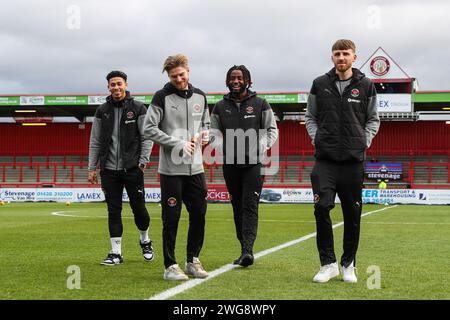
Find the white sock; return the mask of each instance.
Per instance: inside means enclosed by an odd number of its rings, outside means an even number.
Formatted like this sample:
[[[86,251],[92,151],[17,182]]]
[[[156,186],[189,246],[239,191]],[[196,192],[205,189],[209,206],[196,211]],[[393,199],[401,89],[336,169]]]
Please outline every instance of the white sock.
[[[112,250],[111,250],[113,253],[121,255],[122,254],[121,247],[122,237],[113,237],[115,238],[110,238],[111,242]]]
[[[146,243],[150,241],[150,239],[148,235],[148,229],[144,231],[139,230],[140,236],[140,242],[142,243]]]

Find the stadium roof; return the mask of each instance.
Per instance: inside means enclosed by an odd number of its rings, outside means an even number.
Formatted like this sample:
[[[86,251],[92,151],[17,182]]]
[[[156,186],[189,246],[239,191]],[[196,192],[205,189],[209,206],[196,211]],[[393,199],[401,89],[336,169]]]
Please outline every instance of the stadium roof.
[[[57,95],[53,94],[41,95],[37,94],[35,95],[0,95],[0,118],[5,117],[14,118],[18,117],[22,118],[51,117],[74,117],[81,122],[85,122],[87,117],[92,117],[97,107],[104,102],[107,96],[106,94],[77,94]],[[292,116],[303,116],[306,110],[306,105],[308,94],[307,92],[264,92],[258,94],[269,102],[280,119]],[[423,92],[415,92],[410,96],[412,108],[407,112],[426,112],[430,111],[450,114],[450,91],[425,91]],[[143,102],[148,106],[151,102],[153,93],[139,93],[134,95],[136,99]],[[219,93],[207,93],[207,100],[209,105],[212,106],[222,98],[224,93]],[[391,95],[395,97],[395,93]]]

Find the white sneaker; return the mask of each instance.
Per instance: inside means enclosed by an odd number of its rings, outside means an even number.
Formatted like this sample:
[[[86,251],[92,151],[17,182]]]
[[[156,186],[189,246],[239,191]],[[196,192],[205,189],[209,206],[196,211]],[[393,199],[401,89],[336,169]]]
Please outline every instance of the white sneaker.
[[[192,276],[195,278],[204,278],[208,277],[208,274],[204,269],[199,259],[195,257],[194,257],[192,263],[186,263],[185,268],[185,274],[188,275]]]
[[[355,283],[357,282],[357,278],[355,273],[356,267],[354,267],[354,263],[352,262],[347,268],[343,267],[342,268],[343,280],[344,282]]]
[[[189,279],[187,275],[179,268],[178,264],[174,264],[165,269],[165,270],[163,278],[165,280],[176,280],[174,281],[181,280],[187,280]]]
[[[337,262],[322,266],[321,267],[319,271],[315,276],[313,279],[314,282],[324,283],[329,281],[331,279],[339,275],[339,270]]]

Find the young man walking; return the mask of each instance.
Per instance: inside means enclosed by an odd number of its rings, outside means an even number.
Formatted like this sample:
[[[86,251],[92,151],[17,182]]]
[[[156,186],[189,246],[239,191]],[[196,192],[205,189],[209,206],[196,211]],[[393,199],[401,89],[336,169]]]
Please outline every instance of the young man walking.
[[[204,239],[205,216],[207,207],[206,200],[207,190],[205,181],[201,146],[209,142],[208,133],[210,123],[209,112],[205,94],[189,83],[189,69],[187,56],[180,54],[169,57],[165,60],[163,70],[168,74],[169,82],[160,90],[155,93],[145,119],[145,138],[151,140],[160,145],[159,165],[163,230],[164,280],[187,280],[189,275],[198,278],[204,278],[208,276],[199,259]],[[178,227],[182,206],[183,202],[189,214],[189,226],[187,244],[186,261],[184,272],[177,263],[175,255],[175,246]]]
[[[124,186],[127,191],[135,222],[140,234],[140,244],[145,261],[152,261],[154,257],[152,243],[149,237],[148,232],[150,221],[150,217],[145,206],[144,171],[149,159],[153,143],[143,139],[143,125],[147,109],[143,103],[134,100],[127,89],[127,75],[120,71],[111,71],[107,76],[109,95],[106,100],[96,111],[91,130],[89,153],[89,172],[88,181],[93,184],[98,183],[96,169],[100,167],[101,183],[102,189],[105,195],[108,211],[108,222],[110,238],[112,248],[110,252],[100,264],[111,266],[123,263],[122,248],[122,238],[123,228],[121,216],[122,208],[122,197]]]
[[[355,272],[356,262],[356,254],[358,246],[360,233],[360,221],[362,209],[362,188],[364,176],[364,169],[365,151],[371,144],[372,140],[378,131],[380,122],[377,111],[376,91],[372,81],[357,69],[351,67],[356,59],[355,44],[350,40],[341,39],[335,42],[332,48],[332,59],[334,66],[330,71],[314,80],[309,94],[305,119],[307,131],[315,147],[315,156],[316,162],[311,174],[311,181],[314,195],[317,242],[321,266],[320,270],[313,279],[314,282],[326,282],[340,274],[334,250],[332,223],[330,216],[330,210],[335,206],[335,197],[337,193],[341,202],[344,221],[343,253],[340,264],[341,264],[344,282],[358,282]]]
[[[278,131],[273,111],[267,101],[257,96],[256,92],[250,90],[252,83],[249,70],[243,65],[237,66],[235,65],[228,70],[226,77],[226,85],[230,91],[224,98],[215,105],[211,117],[211,139],[222,138],[222,150],[224,158],[223,165],[223,172],[226,184],[231,197],[236,233],[241,249],[241,254],[233,263],[245,267],[253,264],[254,260],[253,253],[253,248],[257,233],[258,221],[258,208],[263,182],[261,156],[274,145],[278,136]]]

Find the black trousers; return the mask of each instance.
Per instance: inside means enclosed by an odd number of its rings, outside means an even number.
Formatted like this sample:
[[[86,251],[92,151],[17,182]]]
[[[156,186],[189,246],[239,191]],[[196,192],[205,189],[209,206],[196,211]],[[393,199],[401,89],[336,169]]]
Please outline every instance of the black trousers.
[[[193,257],[198,257],[202,248],[204,239],[205,219],[207,204],[206,200],[207,190],[204,173],[191,176],[176,176],[160,175],[162,216],[163,226],[163,244],[164,264],[166,268],[176,263],[175,250],[176,239],[179,221],[182,207],[182,203],[184,203],[189,214],[189,225],[187,241],[187,261],[192,263]]]
[[[253,246],[256,239],[258,224],[258,209],[261,191],[263,184],[263,177],[261,174],[261,164],[245,167],[241,167],[234,165],[229,165],[223,164],[223,172],[227,188],[231,196],[231,201],[233,209],[236,232],[237,237],[241,245],[241,249],[242,253],[248,253],[253,254]]]
[[[117,171],[105,169],[100,172],[101,178],[101,185],[104,192],[108,210],[108,221],[110,237],[121,237],[123,233],[123,226],[121,217],[122,207],[122,195],[124,186],[128,195],[130,204],[134,217],[135,224],[139,230],[144,231],[148,229],[150,222],[150,217],[145,205],[145,201],[144,178],[143,173],[138,167],[126,171],[122,170]]]
[[[362,188],[364,176],[364,170],[363,163],[339,163],[327,161],[316,161],[316,162],[311,174],[311,179],[314,195],[315,209],[314,213],[316,221],[317,235],[316,241],[322,266],[328,264],[336,262],[334,248],[332,224],[330,217],[330,210],[334,208],[336,192],[338,194],[342,207],[344,223],[343,252],[341,259],[341,266],[348,267],[353,261],[356,266],[356,253],[358,248],[360,232],[360,223],[362,208]]]

